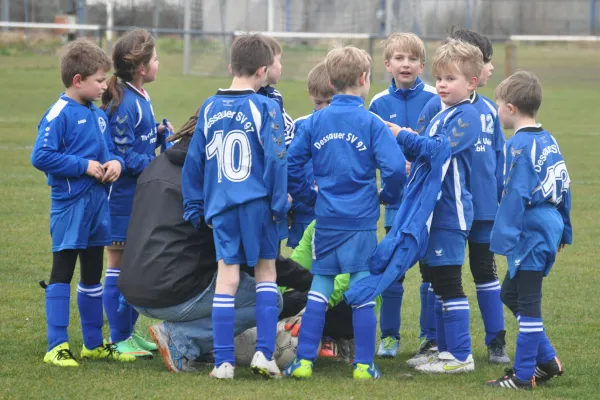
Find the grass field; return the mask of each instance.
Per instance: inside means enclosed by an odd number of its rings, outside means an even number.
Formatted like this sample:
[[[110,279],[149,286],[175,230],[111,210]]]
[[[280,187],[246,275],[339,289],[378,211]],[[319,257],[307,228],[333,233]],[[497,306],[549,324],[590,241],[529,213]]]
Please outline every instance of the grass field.
[[[240,367],[233,382],[214,382],[208,378],[209,367],[197,374],[174,374],[167,372],[160,357],[127,365],[112,363],[85,362],[76,370],[65,370],[43,364],[42,360],[46,347],[46,329],[44,311],[44,293],[37,282],[49,277],[51,259],[48,229],[49,191],[42,173],[32,167],[29,159],[39,119],[62,90],[55,55],[0,56],[0,398],[36,398],[40,399],[89,398],[224,398],[258,399],[334,398],[338,399],[395,398],[461,399],[466,398],[599,398],[600,338],[597,261],[599,254],[597,239],[600,235],[600,179],[593,168],[600,155],[598,144],[599,131],[597,67],[600,57],[596,51],[575,49],[542,47],[520,50],[521,64],[539,73],[544,85],[544,100],[539,119],[559,140],[572,180],[575,244],[559,255],[555,268],[545,282],[543,311],[546,327],[567,371],[565,376],[530,394],[493,391],[484,386],[485,380],[501,376],[503,368],[487,366],[483,330],[470,273],[465,267],[464,281],[471,303],[473,341],[477,372],[460,376],[422,376],[406,367],[405,362],[417,347],[419,301],[418,288],[420,277],[417,270],[409,271],[405,285],[401,354],[397,360],[378,362],[384,377],[377,383],[354,383],[348,366],[319,361],[313,380],[306,382],[289,381],[263,382]],[[178,127],[216,88],[228,85],[227,79],[181,76],[180,55],[163,55],[158,82],[148,85],[157,118],[166,116]],[[284,93],[288,112],[295,118],[311,111],[303,82],[282,81],[278,88]],[[77,357],[82,343],[79,319],[73,295],[70,327],[71,347]],[[507,311],[508,350],[512,357],[517,326]],[[152,321],[142,318],[137,325],[144,329]],[[372,94],[382,91],[384,84],[373,85]],[[506,268],[504,260],[499,260],[500,274],[504,275]],[[498,83],[503,69],[499,68],[492,84]],[[486,89],[483,93],[490,96],[494,90]]]

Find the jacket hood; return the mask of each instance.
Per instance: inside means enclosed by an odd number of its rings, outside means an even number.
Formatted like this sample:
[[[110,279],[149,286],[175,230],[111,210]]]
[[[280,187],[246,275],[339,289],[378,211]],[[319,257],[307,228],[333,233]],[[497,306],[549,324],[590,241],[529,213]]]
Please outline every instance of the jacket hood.
[[[168,149],[165,153],[165,155],[169,160],[172,163],[179,166],[183,166],[188,150],[192,138],[188,136],[184,136],[172,147]]]

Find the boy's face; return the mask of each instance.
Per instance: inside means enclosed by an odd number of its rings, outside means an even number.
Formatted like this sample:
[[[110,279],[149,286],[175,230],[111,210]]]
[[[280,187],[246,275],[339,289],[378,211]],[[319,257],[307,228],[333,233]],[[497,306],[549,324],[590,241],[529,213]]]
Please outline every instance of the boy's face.
[[[266,83],[269,85],[273,85],[277,84],[281,77],[282,70],[281,59],[281,54],[274,56],[274,62],[272,66],[270,66],[268,71]]]
[[[455,67],[439,72],[442,72],[438,75],[436,75],[436,89],[443,103],[449,106],[453,105],[469,97],[470,95],[475,89],[477,85],[478,79],[475,77],[468,79]]]
[[[397,88],[408,89],[412,88],[419,75],[423,72],[424,64],[416,55],[402,51],[394,51],[391,58],[385,61],[385,66],[388,72],[392,74]]]
[[[106,71],[99,69],[96,73],[85,78],[81,79],[80,75],[76,75],[74,78],[73,86],[77,88],[81,100],[89,102],[92,102],[100,99],[107,88],[107,84]]]
[[[492,75],[492,71],[494,70],[494,66],[492,64],[491,59],[489,62],[485,63],[480,76],[479,79],[478,87],[482,87],[486,86],[489,80]]]
[[[319,96],[309,95],[313,104],[314,110],[318,111],[330,105],[333,98],[329,97],[325,97]]]
[[[154,49],[152,57],[149,62],[147,66],[143,70],[143,77],[144,83],[148,83],[153,82],[156,78],[159,68],[159,61],[157,55],[156,49]]]
[[[513,123],[514,115],[514,106],[511,104],[507,104],[502,100],[498,99],[496,102],[498,109],[498,115],[503,128],[506,129],[514,129],[514,121]]]

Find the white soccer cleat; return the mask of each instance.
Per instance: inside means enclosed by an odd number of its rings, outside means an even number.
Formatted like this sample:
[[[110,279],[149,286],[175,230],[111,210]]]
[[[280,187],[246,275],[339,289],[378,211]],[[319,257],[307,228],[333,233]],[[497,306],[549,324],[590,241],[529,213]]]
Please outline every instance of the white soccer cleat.
[[[282,376],[281,372],[274,359],[270,360],[271,361],[267,360],[263,353],[258,350],[254,355],[251,364],[251,368],[252,372],[256,374],[264,377],[269,379],[276,378],[281,378]]]
[[[465,361],[458,361],[450,352],[442,352],[437,357],[437,358],[427,363],[416,367],[416,370],[423,373],[432,373],[449,374],[462,373],[474,371],[475,368],[473,356],[469,355]]]
[[[407,365],[411,368],[415,368],[421,365],[437,361],[438,355],[440,354],[436,351],[429,352],[423,353],[418,353],[414,356],[411,359],[407,360]]]
[[[215,366],[211,373],[210,372],[210,377],[218,379],[233,379],[234,377],[234,366],[227,362],[226,362],[217,367]]]

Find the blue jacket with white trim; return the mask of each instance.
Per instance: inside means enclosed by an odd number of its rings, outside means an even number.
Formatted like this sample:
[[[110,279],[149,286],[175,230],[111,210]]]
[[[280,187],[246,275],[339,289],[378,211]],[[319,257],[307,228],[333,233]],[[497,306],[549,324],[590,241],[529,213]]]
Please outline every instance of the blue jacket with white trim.
[[[292,204],[291,213],[293,223],[294,222],[305,224],[311,223],[315,218],[314,207],[298,201],[294,200]],[[315,180],[313,170],[313,165],[312,160],[309,160],[304,167],[307,182],[312,188]],[[310,114],[297,118],[294,122],[294,127],[295,137],[301,134],[303,123],[314,114]]]
[[[269,85],[259,88],[257,93],[261,95],[265,96],[275,101],[278,105],[280,109],[282,116],[284,124],[285,143],[287,147],[289,147],[294,137],[295,133],[295,126],[294,121],[291,117],[286,111],[284,107],[284,102],[282,94],[273,87]]]
[[[405,159],[390,130],[379,117],[364,109],[364,102],[360,97],[349,95],[335,95],[330,106],[314,114],[304,122],[301,133],[292,143],[289,150],[288,161],[288,191],[294,199],[311,205],[315,203],[316,227],[321,228],[354,231],[376,229],[380,213],[380,200],[387,203],[393,203],[397,201],[406,178],[405,169]],[[313,190],[306,177],[304,167],[311,158],[313,162],[315,179],[318,187],[318,191]],[[379,199],[377,194],[376,169],[380,169],[383,183]]]
[[[68,205],[78,200],[95,185],[102,185],[96,179],[86,174],[89,160],[97,161],[102,164],[111,160],[118,160],[123,168],[123,160],[110,152],[107,143],[107,136],[108,119],[103,111],[93,104],[83,105],[63,94],[59,99],[43,116],[38,126],[38,134],[32,151],[31,160],[33,166],[46,174],[48,184],[51,188],[51,198],[53,202],[59,202],[63,205]]]
[[[397,141],[402,147],[408,159],[414,159],[418,154],[419,145],[424,141],[435,140],[432,136],[439,135],[446,136],[449,140],[452,153],[452,159],[450,163],[442,185],[441,195],[436,205],[431,226],[437,228],[466,231],[470,230],[473,219],[473,207],[471,191],[471,166],[476,143],[479,137],[480,125],[479,115],[468,98],[438,113],[431,121],[422,136],[402,130],[397,137]]]
[[[220,90],[203,104],[182,172],[182,187],[184,206],[184,219],[198,227],[202,217],[209,225],[214,216],[245,203],[267,197],[276,222],[285,220],[289,209],[287,197],[287,163],[284,137],[283,122],[279,108],[274,101],[251,90],[229,90]]]
[[[517,130],[514,135],[506,144],[506,154],[504,188],[496,220],[492,231],[490,249],[494,253],[505,255],[511,255],[519,240],[523,240],[523,218],[526,210],[530,208],[551,205],[557,208],[563,219],[564,227],[561,244],[572,244],[572,227],[570,217],[571,202],[570,179],[565,162],[556,139],[547,131],[540,126],[529,126]]]
[[[504,156],[503,150],[505,139],[497,113],[497,110],[492,101],[484,96],[474,92],[470,99],[479,114],[481,130],[478,139],[474,145],[475,149],[472,162],[471,191],[473,198],[474,220],[481,221],[493,221],[496,215],[502,191]],[[435,96],[426,105],[419,116],[417,132],[422,133],[433,117],[442,110],[442,104],[439,96]]]
[[[379,116],[385,121],[391,122],[402,127],[407,127],[416,130],[417,126],[417,121],[422,109],[433,96],[437,93],[435,88],[425,83],[418,77],[413,87],[409,89],[398,89],[393,78],[389,88],[379,93],[374,96],[370,103],[369,110]],[[385,209],[398,209],[401,201],[387,205]]]

